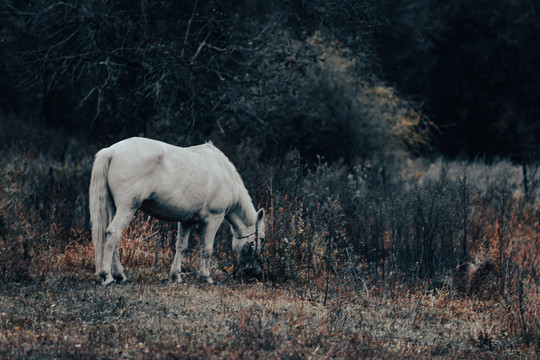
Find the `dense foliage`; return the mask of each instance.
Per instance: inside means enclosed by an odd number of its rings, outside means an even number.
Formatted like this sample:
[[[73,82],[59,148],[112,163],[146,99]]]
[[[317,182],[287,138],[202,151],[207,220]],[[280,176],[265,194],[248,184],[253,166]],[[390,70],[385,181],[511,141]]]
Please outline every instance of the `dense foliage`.
[[[488,5],[483,1],[454,1],[448,5],[429,0],[411,0],[397,4],[391,1],[247,1],[91,1],[7,1],[2,12],[2,84],[6,90],[2,100],[3,140],[9,142],[28,134],[35,138],[48,129],[60,129],[81,139],[107,144],[124,137],[141,134],[186,145],[209,139],[234,149],[255,147],[263,158],[280,157],[295,147],[313,160],[318,153],[329,159],[343,158],[348,161],[376,153],[415,148],[426,141],[426,113],[437,128],[431,146],[448,154],[511,154],[518,159],[528,158],[537,147],[538,83],[538,5],[533,0],[503,1]]]
[[[384,1],[387,25],[382,28],[382,60],[387,79],[395,82],[402,91],[416,95],[425,102],[427,111],[441,131],[436,135],[441,151],[453,155],[465,152],[470,155],[510,155],[519,160],[527,160],[536,152],[539,141],[538,104],[540,73],[540,44],[538,16],[540,4],[533,0],[504,0],[489,2],[482,0],[466,1],[458,0],[444,4],[431,0],[415,0],[402,2],[398,5],[391,1]]]
[[[354,53],[325,27],[316,32],[311,21],[291,23],[290,6],[284,3],[264,6],[258,1],[226,5],[218,1],[150,2],[141,3],[92,1],[82,2],[53,2],[12,3],[6,10],[10,21],[5,25],[7,48],[5,63],[9,73],[6,77],[29,97],[43,99],[39,117],[44,116],[46,126],[59,127],[74,135],[90,134],[90,138],[104,143],[139,134],[185,145],[212,138],[217,143],[239,147],[255,147],[267,158],[282,156],[294,147],[311,156],[321,153],[333,158],[353,159],[357,156],[383,151],[385,141],[390,141],[390,149],[417,145],[425,139],[423,119],[414,105],[397,97],[392,89],[384,88],[371,69],[374,56],[369,53],[370,45],[358,46]],[[300,14],[304,11],[318,15],[321,9],[308,5],[295,8],[293,13]],[[369,34],[370,24],[359,23],[359,31]],[[363,6],[355,10],[365,17],[371,8]],[[334,22],[337,15],[330,12],[327,16]],[[352,145],[366,139],[370,141],[364,145]],[[349,146],[342,146],[344,136]],[[419,135],[409,137],[408,131]]]

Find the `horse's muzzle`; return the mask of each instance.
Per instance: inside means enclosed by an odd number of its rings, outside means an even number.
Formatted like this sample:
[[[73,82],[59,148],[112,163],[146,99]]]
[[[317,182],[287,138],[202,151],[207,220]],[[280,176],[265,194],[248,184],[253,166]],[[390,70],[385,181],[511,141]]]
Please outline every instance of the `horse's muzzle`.
[[[262,280],[262,276],[261,263],[259,258],[252,244],[248,243],[243,247],[240,257],[240,262],[241,268],[246,279],[251,280],[251,279]]]
[[[249,280],[256,280],[261,281],[262,279],[262,273],[261,268],[259,264],[253,264],[255,265],[251,265],[243,267],[242,266],[243,273],[246,279]]]

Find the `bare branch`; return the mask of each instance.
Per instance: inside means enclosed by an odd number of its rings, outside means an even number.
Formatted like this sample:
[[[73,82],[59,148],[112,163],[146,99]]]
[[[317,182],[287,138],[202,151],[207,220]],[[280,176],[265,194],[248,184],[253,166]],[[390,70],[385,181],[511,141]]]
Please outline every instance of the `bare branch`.
[[[189,20],[188,21],[187,27],[184,39],[183,47],[181,53],[181,57],[183,58],[188,39],[189,34],[192,22],[195,16],[196,12],[197,4],[198,4],[198,0],[196,0],[194,4],[192,14]]]
[[[206,41],[210,35],[210,31],[205,38],[201,43],[198,48],[195,54],[192,56],[191,61],[194,61],[198,56],[203,47],[206,45]]]

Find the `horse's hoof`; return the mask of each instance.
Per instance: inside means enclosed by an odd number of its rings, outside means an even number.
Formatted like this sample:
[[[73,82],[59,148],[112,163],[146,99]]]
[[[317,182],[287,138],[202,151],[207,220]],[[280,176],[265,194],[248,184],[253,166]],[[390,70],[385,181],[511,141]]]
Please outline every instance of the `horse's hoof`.
[[[207,283],[208,284],[214,284],[214,282],[212,278],[208,276],[205,276],[201,277],[201,279],[202,281]]]
[[[113,274],[113,278],[116,282],[121,283],[123,283],[127,281],[127,278],[125,274],[123,273],[116,273],[118,274]]]
[[[183,282],[183,281],[180,274],[178,273],[173,273],[172,272],[171,277],[172,282],[180,284],[184,283]]]
[[[106,286],[114,282],[114,278],[111,276],[109,276],[103,280],[102,285],[105,286]]]

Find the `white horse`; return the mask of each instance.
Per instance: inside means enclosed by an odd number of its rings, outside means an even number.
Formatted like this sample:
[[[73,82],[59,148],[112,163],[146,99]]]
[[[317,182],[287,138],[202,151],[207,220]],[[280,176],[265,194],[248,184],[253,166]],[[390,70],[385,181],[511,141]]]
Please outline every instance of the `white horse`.
[[[240,176],[234,166],[223,153],[210,143],[184,148],[145,138],[128,138],[100,151],[95,155],[90,184],[90,211],[95,258],[96,272],[103,280],[104,286],[115,281],[126,281],[124,269],[120,262],[119,243],[122,232],[139,208],[157,219],[179,222],[175,256],[170,273],[173,281],[181,282],[181,264],[187,250],[190,232],[197,223],[202,225],[202,240],[200,277],[209,283],[213,283],[209,269],[215,234],[225,218],[230,223],[233,235],[232,247],[239,259],[245,274],[249,276],[260,276],[260,268],[257,255],[260,251],[265,232],[263,209],[256,211]]]

